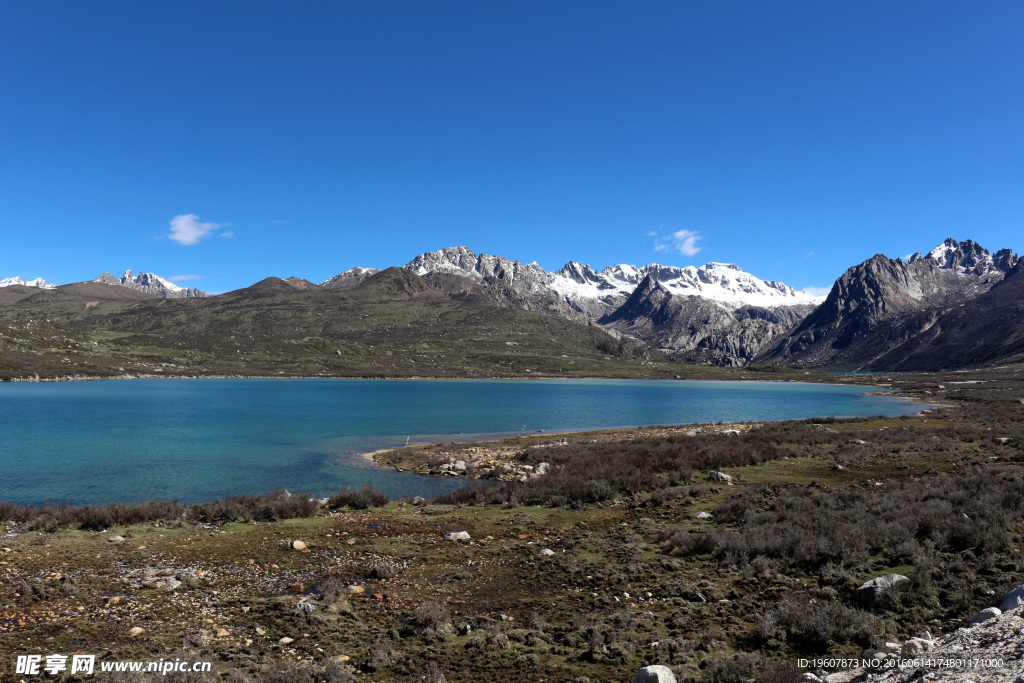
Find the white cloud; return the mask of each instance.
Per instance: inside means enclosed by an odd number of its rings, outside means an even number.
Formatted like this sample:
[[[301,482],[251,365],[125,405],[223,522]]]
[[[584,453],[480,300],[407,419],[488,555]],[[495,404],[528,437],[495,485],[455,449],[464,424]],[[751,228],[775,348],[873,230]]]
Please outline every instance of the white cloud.
[[[175,282],[192,280],[199,279],[203,279],[205,276],[194,274],[187,274],[183,275],[177,275],[166,278],[170,281]]]
[[[664,252],[677,251],[684,256],[691,257],[695,256],[702,248],[696,246],[696,242],[702,238],[699,232],[687,230],[679,230],[664,238],[655,236],[655,251]]]
[[[802,289],[801,291],[808,294],[815,296],[827,296],[831,290],[831,287],[825,287],[809,286]]]
[[[171,230],[169,237],[180,244],[187,246],[196,244],[215,230],[229,224],[209,223],[200,223],[196,214],[184,214],[173,217],[170,222]]]
[[[231,238],[235,237],[233,231],[228,231],[221,233],[219,236],[223,238]]]

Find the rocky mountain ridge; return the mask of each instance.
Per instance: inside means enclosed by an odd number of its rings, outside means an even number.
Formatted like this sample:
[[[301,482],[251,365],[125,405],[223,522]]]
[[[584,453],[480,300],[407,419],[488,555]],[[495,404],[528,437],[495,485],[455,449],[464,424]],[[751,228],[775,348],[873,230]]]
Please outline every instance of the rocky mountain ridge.
[[[838,279],[824,302],[787,334],[770,345],[757,358],[755,362],[809,368],[848,370],[896,369],[891,352],[930,330],[942,315],[974,301],[1004,279],[1018,263],[1019,257],[1007,248],[992,254],[972,241],[957,242],[950,237],[924,257],[916,253],[907,262],[879,254],[848,270]]]
[[[140,272],[137,276],[130,269],[125,271],[121,278],[117,278],[109,272],[105,272],[93,281],[100,283],[119,286],[156,295],[162,298],[196,298],[209,296],[206,292],[197,289],[181,287],[153,273]]]

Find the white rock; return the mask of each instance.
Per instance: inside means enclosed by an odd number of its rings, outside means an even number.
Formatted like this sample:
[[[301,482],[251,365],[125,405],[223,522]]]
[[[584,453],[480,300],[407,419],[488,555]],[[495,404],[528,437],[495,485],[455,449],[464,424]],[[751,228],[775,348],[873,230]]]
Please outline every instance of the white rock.
[[[126,539],[122,536],[116,535],[111,537],[106,540],[111,543],[123,543]]]
[[[877,577],[862,584],[854,593],[854,597],[863,603],[870,605],[874,604],[880,596],[891,588],[897,583],[908,580],[908,577],[894,573]]]
[[[713,515],[705,511],[701,511],[694,515],[694,519],[703,520],[709,520],[713,519]]]
[[[294,642],[294,639],[289,637],[282,637],[278,642],[283,645],[288,645]]]
[[[730,482],[733,480],[732,476],[720,471],[712,471],[708,473],[709,480],[716,481]]]
[[[546,548],[539,551],[539,555],[542,556],[549,557],[547,556],[552,556],[556,553],[553,550]]]
[[[970,625],[976,625],[995,618],[1002,614],[1002,609],[992,607],[979,611],[971,621]]]
[[[459,460],[454,463],[453,468],[454,470],[462,472],[466,471],[467,465],[464,460]]]
[[[653,665],[651,666],[646,666],[638,670],[633,683],[677,683],[677,680],[673,672],[667,666],[659,665]]]
[[[935,640],[927,640],[920,638],[910,638],[903,646],[900,652],[901,658],[913,658],[920,654],[933,648],[935,645]]]
[[[1004,612],[1011,610],[1024,605],[1024,585],[1020,585],[1009,592],[1000,605],[1000,609]]]
[[[452,532],[447,535],[448,540],[453,540],[457,541],[462,540],[470,540],[471,538],[469,533],[465,531],[459,531],[457,532]]]

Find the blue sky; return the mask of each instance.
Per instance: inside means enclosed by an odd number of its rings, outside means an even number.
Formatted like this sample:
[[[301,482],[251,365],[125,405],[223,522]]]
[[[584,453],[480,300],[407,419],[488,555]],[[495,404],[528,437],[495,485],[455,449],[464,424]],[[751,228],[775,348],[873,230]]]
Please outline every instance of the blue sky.
[[[720,260],[799,288],[830,285],[846,268],[879,252],[895,257],[930,248],[949,236],[1024,252],[1024,1],[628,2],[124,2],[9,2],[0,4],[0,274],[65,283],[131,268],[169,276],[202,275],[182,283],[219,293],[274,275],[323,280],[349,267],[398,265],[425,251],[456,245],[556,268],[573,258],[600,268],[613,263],[696,265]]]

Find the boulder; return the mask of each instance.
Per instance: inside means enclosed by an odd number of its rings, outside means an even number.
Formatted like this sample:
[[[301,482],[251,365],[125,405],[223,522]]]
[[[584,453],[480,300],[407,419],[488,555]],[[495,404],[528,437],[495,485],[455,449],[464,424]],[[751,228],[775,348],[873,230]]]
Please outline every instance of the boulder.
[[[732,476],[720,471],[709,471],[708,476],[709,480],[714,481],[730,482],[734,479]]]
[[[861,585],[854,593],[854,598],[864,604],[869,606],[875,604],[880,597],[897,583],[908,580],[908,577],[894,573],[877,577]]]
[[[1000,609],[1004,612],[1011,610],[1024,605],[1024,585],[1020,585],[1009,592],[1000,605]]]
[[[453,468],[455,471],[465,472],[467,468],[467,463],[463,460],[459,460],[454,463]]]
[[[694,517],[694,519],[701,520],[709,520],[713,519],[713,515],[705,511],[699,511]]]
[[[633,683],[677,683],[677,680],[673,672],[667,666],[659,665],[646,666],[638,670]]]
[[[111,543],[123,543],[126,539],[122,536],[116,535],[108,538],[107,541]]]
[[[300,551],[307,549],[307,546],[303,541],[299,540],[294,540],[291,544],[292,549]]]
[[[317,610],[316,606],[305,600],[303,600],[296,604],[295,609],[300,613],[307,616],[311,614]]]
[[[552,550],[547,548],[540,550],[539,555],[542,556],[547,557],[552,556],[556,553]]]
[[[998,617],[1003,613],[1001,609],[993,607],[992,607],[979,611],[970,622],[971,626],[985,622]]]
[[[470,540],[471,538],[470,534],[465,531],[459,531],[455,532],[448,533],[447,539],[456,541],[463,540]]]

